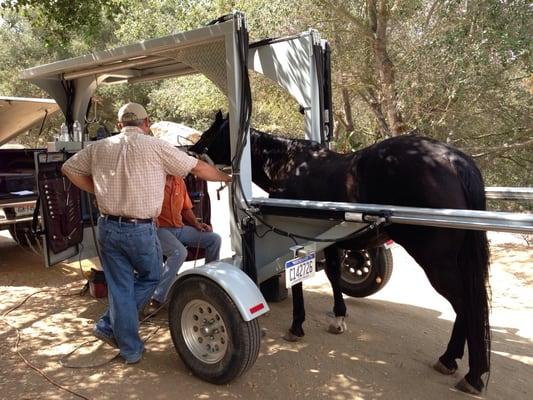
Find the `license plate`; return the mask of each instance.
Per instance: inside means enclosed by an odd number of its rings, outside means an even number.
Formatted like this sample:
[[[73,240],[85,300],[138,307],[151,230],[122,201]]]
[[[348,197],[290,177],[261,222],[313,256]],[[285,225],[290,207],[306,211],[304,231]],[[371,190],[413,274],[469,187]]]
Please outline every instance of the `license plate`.
[[[15,207],[14,209],[16,217],[17,216],[25,216],[33,214],[33,210],[34,208],[30,206],[26,207]]]
[[[310,253],[308,255],[287,261],[285,264],[286,288],[289,288],[298,283],[313,276],[316,271],[316,260],[315,253]]]

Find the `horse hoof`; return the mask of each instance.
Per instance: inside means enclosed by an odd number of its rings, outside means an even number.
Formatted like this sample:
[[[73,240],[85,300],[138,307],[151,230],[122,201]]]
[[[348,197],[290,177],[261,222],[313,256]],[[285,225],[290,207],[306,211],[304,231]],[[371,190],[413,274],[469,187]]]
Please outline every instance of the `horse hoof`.
[[[281,337],[285,340],[289,342],[297,342],[301,340],[303,338],[300,336],[298,336],[294,334],[289,330],[287,330],[287,332]]]
[[[464,378],[456,384],[455,388],[463,392],[474,395],[480,395],[481,391],[477,389],[469,383],[467,382],[465,378]]]
[[[451,375],[455,373],[457,369],[455,368],[450,368],[446,367],[439,359],[433,366],[434,369],[442,374],[447,375]]]
[[[345,317],[335,317],[335,318],[330,324],[328,328],[328,332],[334,334],[341,334],[345,332],[347,328],[345,321]]]

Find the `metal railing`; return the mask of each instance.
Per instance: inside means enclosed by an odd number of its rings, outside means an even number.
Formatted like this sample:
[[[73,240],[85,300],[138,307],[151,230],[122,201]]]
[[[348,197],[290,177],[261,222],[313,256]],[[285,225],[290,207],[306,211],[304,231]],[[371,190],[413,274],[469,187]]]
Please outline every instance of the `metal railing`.
[[[527,187],[486,187],[485,191],[487,199],[502,200],[533,200],[533,188]]]
[[[533,213],[516,213],[493,211],[486,211],[455,209],[438,209],[369,204],[297,200],[262,198],[253,198],[251,204],[260,210],[266,206],[265,213],[276,213],[276,209],[292,209],[296,217],[299,212],[313,210],[313,217],[320,218],[323,213],[327,218],[331,218],[331,212],[341,213],[343,220],[355,222],[369,222],[381,217],[385,217],[392,223],[452,228],[476,230],[486,230],[521,233],[533,233]]]

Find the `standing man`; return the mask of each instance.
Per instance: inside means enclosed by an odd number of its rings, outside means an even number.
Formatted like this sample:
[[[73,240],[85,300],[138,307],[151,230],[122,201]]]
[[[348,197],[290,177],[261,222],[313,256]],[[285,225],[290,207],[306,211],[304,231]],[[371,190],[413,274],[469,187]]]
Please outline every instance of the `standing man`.
[[[191,157],[169,144],[150,135],[148,115],[144,107],[136,103],[127,103],[118,111],[118,125],[121,130],[120,134],[95,142],[74,155],[63,166],[62,171],[78,188],[95,194],[101,214],[98,223],[102,262],[108,288],[109,307],[96,324],[93,332],[96,337],[119,349],[127,365],[141,361],[144,346],[139,335],[138,313],[149,300],[159,280],[162,261],[161,251],[154,220],[161,213],[166,175],[186,176],[189,172],[205,180],[231,182],[231,177],[208,164]]]
[[[198,222],[193,210],[192,202],[187,192],[187,188],[183,178],[176,176],[167,176],[166,181],[164,199],[161,212],[158,218],[158,227],[157,234],[160,241],[163,254],[167,259],[163,269],[161,279],[152,297],[151,308],[156,310],[165,302],[168,290],[180,268],[187,256],[187,250],[185,246],[197,247],[205,249],[205,263],[218,260],[221,246],[221,239],[219,235],[213,232],[210,225]]]

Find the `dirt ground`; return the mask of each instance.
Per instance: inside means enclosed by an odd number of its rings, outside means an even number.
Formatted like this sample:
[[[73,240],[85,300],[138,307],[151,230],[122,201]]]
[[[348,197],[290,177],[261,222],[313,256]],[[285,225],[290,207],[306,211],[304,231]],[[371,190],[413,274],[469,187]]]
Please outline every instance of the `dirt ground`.
[[[334,336],[326,332],[326,313],[333,306],[329,287],[323,271],[305,284],[307,316],[305,341],[287,344],[281,337],[291,320],[291,299],[271,305],[271,312],[259,321],[266,333],[257,362],[247,374],[228,385],[218,386],[206,383],[192,376],[180,360],[171,341],[164,312],[158,315],[153,324],[142,326],[142,336],[152,335],[147,344],[144,359],[137,365],[127,366],[116,360],[95,368],[73,369],[62,366],[59,360],[79,366],[101,363],[112,358],[117,351],[99,342],[88,342],[69,358],[64,357],[87,340],[92,340],[91,331],[93,322],[105,308],[105,302],[78,293],[84,283],[77,263],[65,264],[46,270],[40,257],[16,245],[4,231],[0,234],[0,399],[76,399],[80,397],[58,388],[25,363],[16,351],[17,331],[7,324],[17,327],[20,333],[18,348],[22,356],[49,378],[88,399],[323,399],[459,399],[468,396],[454,390],[453,386],[467,371],[463,361],[457,374],[451,377],[438,374],[430,366],[444,350],[451,331],[453,314],[449,305],[432,290],[421,270],[400,247],[393,248],[395,269],[390,282],[382,291],[367,299],[347,299],[349,316],[347,333]],[[492,315],[493,337],[492,371],[486,399],[531,399],[533,394],[533,249],[518,236],[492,235],[492,278],[493,304]],[[25,302],[6,316],[2,316],[34,292]],[[91,265],[83,264],[85,271]]]

